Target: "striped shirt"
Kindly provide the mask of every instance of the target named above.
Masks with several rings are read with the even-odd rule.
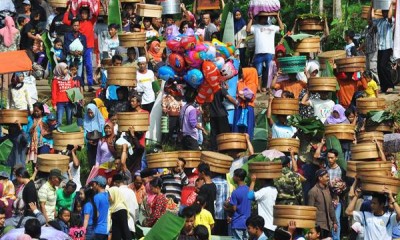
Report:
[[[216,185],[217,191],[215,205],[215,213],[214,218],[218,220],[222,220],[226,219],[224,208],[224,203],[228,198],[228,184],[227,180],[223,177],[222,176],[218,176],[214,178],[213,177],[212,182]]]
[[[187,177],[185,173],[181,172],[182,173],[177,173],[162,175],[161,178],[163,182],[162,188],[163,192],[167,198],[174,196],[175,196],[176,199],[180,201],[181,197],[181,194],[183,186],[188,185],[189,182]]]
[[[49,221],[54,220],[55,216],[56,204],[56,188],[50,185],[50,183],[48,181],[39,189],[38,194],[39,199],[40,203],[45,203],[45,207],[47,215],[47,217]]]
[[[378,38],[378,50],[383,50],[392,49],[393,47],[393,24],[389,22],[387,18],[383,18],[381,19],[377,19],[373,20],[374,26],[378,27],[377,28]]]

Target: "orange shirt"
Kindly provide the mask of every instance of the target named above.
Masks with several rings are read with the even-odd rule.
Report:
[[[350,106],[351,102],[352,99],[355,92],[360,90],[364,90],[367,88],[368,84],[365,78],[360,78],[362,79],[358,81],[354,81],[353,79],[338,79],[338,81],[340,88],[337,93],[338,98],[340,103],[344,108],[348,108]]]
[[[251,90],[254,94],[253,98],[246,105],[250,106],[254,107],[255,106],[254,102],[255,102],[258,86],[258,77],[257,70],[254,68],[248,67],[250,68],[244,68],[242,69],[243,73],[243,79],[238,81],[237,90],[239,91],[244,91],[242,90],[246,87]],[[244,107],[245,103],[241,100],[241,106]],[[237,99],[240,100],[240,98]]]
[[[295,98],[298,98],[300,94],[301,90],[303,90],[306,86],[307,84],[303,81],[298,80],[296,81],[286,80],[275,84],[274,87],[276,89],[280,89],[284,91],[288,91],[293,93]]]
[[[136,196],[138,204],[142,204],[143,200],[145,197],[146,193],[145,186],[143,185],[138,189],[135,188],[134,183],[131,183],[128,187],[132,189],[134,192]]]

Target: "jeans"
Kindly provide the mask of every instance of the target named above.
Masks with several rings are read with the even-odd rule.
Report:
[[[94,240],[95,238],[94,228],[93,225],[89,225],[88,227],[87,225],[85,239],[88,240]]]
[[[232,229],[232,235],[235,240],[246,240],[248,239],[247,230],[245,229]]]
[[[84,64],[86,71],[87,82],[88,86],[92,86],[93,84],[93,75],[92,58],[93,48],[86,48],[84,54],[83,58]],[[84,75],[82,71],[82,73],[82,78]]]
[[[333,240],[340,240],[340,227],[341,229],[340,223],[340,219],[342,207],[341,203],[339,202],[335,210],[335,213],[337,224],[338,227],[336,233],[333,228],[332,231],[332,236]]]
[[[267,53],[263,53],[261,54],[256,54],[254,57],[253,63],[255,68],[257,69],[258,76],[260,77],[262,76],[263,68],[263,63],[265,63],[266,71],[266,76],[268,76],[268,73],[269,65],[272,60],[274,55],[272,54]],[[262,87],[264,87],[264,89],[267,85],[267,79],[268,78],[263,78]],[[265,79],[265,81],[263,80]]]
[[[56,104],[57,110],[57,121],[60,126],[62,123],[62,122],[64,111],[66,112],[67,122],[68,125],[72,124],[72,104],[69,102],[60,102]]]
[[[44,145],[38,148],[38,155],[41,154],[46,154],[50,153],[50,146],[48,145]]]
[[[390,61],[390,57],[392,53],[392,49],[389,49],[385,50],[379,50],[378,53],[378,73],[381,89],[381,91],[385,93],[386,92],[388,88],[394,88],[394,85],[391,79]]]

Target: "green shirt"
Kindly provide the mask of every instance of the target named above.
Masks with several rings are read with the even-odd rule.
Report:
[[[62,208],[66,208],[72,211],[73,204],[76,194],[76,192],[73,193],[69,196],[65,196],[64,190],[61,188],[56,191],[57,200],[56,201],[56,209],[57,213]]]

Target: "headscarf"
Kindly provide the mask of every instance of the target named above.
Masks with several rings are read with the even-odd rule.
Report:
[[[64,74],[64,70],[68,68],[68,65],[66,63],[62,62],[60,63],[58,63],[53,71],[54,75],[54,77],[60,80],[66,81],[70,79],[70,77],[68,73],[65,75]]]
[[[84,116],[84,130],[88,132],[92,132],[92,131],[96,130],[102,133],[105,125],[105,121],[99,110],[96,106],[95,104],[91,103],[87,105],[87,111],[90,110],[94,113],[94,117],[92,118],[90,118],[86,112]]]
[[[111,134],[109,136],[105,136],[102,140],[102,141],[107,143],[108,147],[108,148],[113,155],[115,152],[114,139],[115,141],[114,125],[111,121],[107,121],[105,124],[104,129],[107,126],[109,126],[112,130]]]
[[[33,239],[29,236],[31,235],[24,234],[20,235],[17,237],[17,240],[30,240]]]
[[[319,77],[319,73],[320,65],[315,61],[310,61],[308,64],[308,73],[311,77],[311,75],[315,70],[319,70],[318,71],[317,77]]]
[[[328,124],[339,124],[345,122],[347,119],[345,115],[345,109],[342,105],[338,104],[337,104],[333,107],[331,115],[326,120]],[[339,114],[339,118],[334,118],[333,116],[333,112],[335,111]]]
[[[245,25],[246,27],[246,22],[242,16],[240,19],[236,19],[235,16],[237,12],[240,12],[242,14],[240,10],[238,9],[234,9],[233,13],[234,21],[234,34],[235,34],[241,30]]]
[[[104,119],[108,119],[108,116],[109,114],[106,107],[105,106],[104,102],[99,98],[94,98],[93,100],[98,108]]]
[[[162,53],[160,46],[160,42],[158,41],[154,41],[152,42],[151,42],[148,52],[153,58],[156,62],[161,62],[162,60]],[[155,47],[156,47],[158,46],[160,49],[157,53],[155,50]]]
[[[128,208],[125,199],[122,194],[120,189],[118,187],[114,186],[110,188],[109,187],[108,192],[111,198],[109,210],[110,213],[114,213],[120,210],[127,210],[128,212]]]
[[[5,19],[5,25],[4,27],[0,29],[0,35],[1,35],[3,40],[3,44],[7,47],[10,47],[14,42],[15,35],[19,33],[19,31],[16,27],[15,29],[15,24],[13,18],[9,16],[8,15]]]

